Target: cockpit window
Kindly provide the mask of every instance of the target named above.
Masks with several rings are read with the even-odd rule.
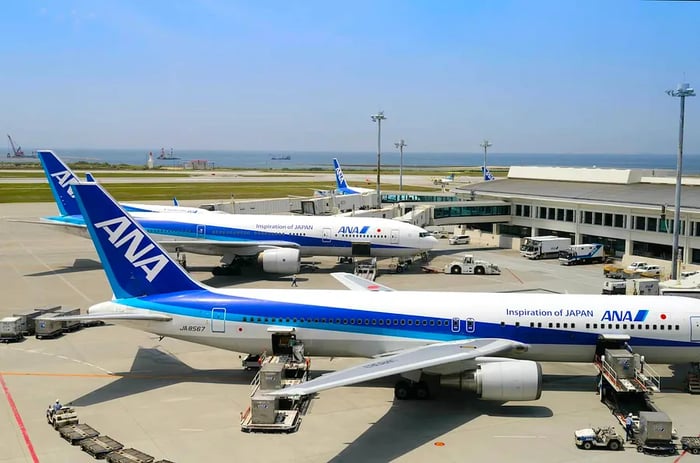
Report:
[[[431,236],[431,234],[429,232],[425,231],[421,232],[419,232],[419,237],[421,238]]]

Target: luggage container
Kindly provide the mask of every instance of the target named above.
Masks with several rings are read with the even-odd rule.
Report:
[[[81,449],[96,458],[99,459],[105,458],[108,453],[122,449],[123,445],[117,441],[107,436],[98,436],[96,437],[84,439],[79,442]]]
[[[52,313],[40,316],[35,319],[35,336],[37,339],[52,338],[59,336],[63,333],[63,322],[57,319],[56,318],[57,314]]]
[[[72,445],[76,445],[85,439],[99,436],[100,433],[89,425],[82,423],[84,424],[75,424],[64,426],[59,428],[58,431],[62,438],[69,442]]]
[[[23,339],[22,328],[22,321],[20,317],[15,316],[11,317],[5,317],[0,320],[0,342],[8,342],[19,341]]]
[[[634,355],[628,351],[623,349],[605,349],[605,359],[608,364],[611,365],[616,377],[622,379],[634,378],[635,374],[635,362]]]
[[[138,450],[131,448],[110,452],[105,459],[108,463],[152,463],[155,458]]]
[[[29,311],[21,313],[16,313],[12,315],[21,318],[21,330],[23,335],[27,336],[31,336],[35,335],[35,320],[36,318],[45,314],[55,312],[61,308],[61,306],[52,306],[54,307],[39,308]]]
[[[677,453],[677,448],[673,440],[673,435],[672,422],[666,413],[658,412],[641,411],[639,414],[639,432],[636,440],[638,452],[653,453],[667,453],[672,455]]]
[[[76,320],[61,320],[62,326],[64,332],[70,332],[75,331],[81,328],[82,326],[81,322]],[[57,317],[67,316],[80,315],[80,308],[62,308],[55,312],[57,315]]]

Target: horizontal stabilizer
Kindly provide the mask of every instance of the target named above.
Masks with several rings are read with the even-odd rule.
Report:
[[[363,291],[371,291],[375,292],[386,291],[395,291],[391,288],[358,276],[356,275],[343,272],[334,272],[330,274],[350,290]]]
[[[54,317],[55,320],[70,321],[118,320],[119,321],[168,321],[172,320],[172,317],[163,314],[151,313],[113,313],[111,314],[95,314],[79,315]]]

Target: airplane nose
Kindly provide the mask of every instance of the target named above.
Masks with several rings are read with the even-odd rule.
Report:
[[[423,239],[425,243],[428,247],[428,249],[431,249],[435,247],[438,243],[438,241],[436,237],[432,236],[428,236],[423,238]]]

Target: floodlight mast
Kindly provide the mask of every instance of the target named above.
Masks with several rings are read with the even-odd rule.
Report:
[[[377,179],[376,183],[377,197],[377,207],[381,209],[381,188],[380,184],[381,178],[381,122],[386,119],[383,111],[379,111],[377,114],[371,115],[371,119],[373,122],[377,122],[378,126],[377,145]]]
[[[403,138],[398,143],[394,143],[395,147],[399,149],[400,153],[400,178],[399,189],[402,193],[402,181],[403,159],[403,148],[407,146]]]
[[[489,140],[485,139],[484,140],[480,145],[484,150],[484,156],[483,167],[484,169],[483,172],[484,177],[485,175],[487,164],[487,152],[488,148],[492,146],[492,143],[489,142]]]
[[[671,280],[678,280],[679,252],[679,240],[681,217],[680,218],[681,195],[682,173],[683,140],[684,136],[684,122],[685,98],[695,96],[694,89],[690,87],[688,83],[679,84],[677,90],[667,90],[666,93],[670,96],[680,98],[680,108],[679,131],[678,149],[676,179],[675,192],[674,220],[672,250],[672,269]]]

